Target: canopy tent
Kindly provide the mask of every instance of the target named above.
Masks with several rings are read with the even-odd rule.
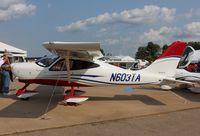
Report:
[[[21,49],[17,48],[7,44],[0,42],[0,56],[2,56],[5,50],[5,49],[10,53],[12,53],[10,54],[14,57],[24,57],[22,58],[27,57],[27,51],[25,51]]]
[[[138,61],[133,58],[129,56],[111,56],[107,57],[106,63],[107,62],[125,62],[123,63],[130,62],[136,62]]]

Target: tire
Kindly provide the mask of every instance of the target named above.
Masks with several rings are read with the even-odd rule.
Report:
[[[26,97],[28,98],[20,98],[24,101],[26,101],[30,99],[30,97]]]

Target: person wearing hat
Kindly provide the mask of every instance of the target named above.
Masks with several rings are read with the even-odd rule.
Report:
[[[10,78],[11,80],[10,75],[11,68],[10,63],[8,56],[8,54],[7,50],[5,50],[3,56],[3,60],[4,62],[2,66],[1,65],[2,73],[2,89],[3,95],[10,95],[9,89],[10,83]]]

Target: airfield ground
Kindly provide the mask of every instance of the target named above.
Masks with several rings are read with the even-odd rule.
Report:
[[[39,95],[33,96],[29,101],[23,101],[16,98],[14,92],[24,85],[15,81],[11,86],[11,91],[13,95],[7,97],[0,95],[0,135],[8,135],[8,134],[24,136],[39,135],[67,135],[65,134],[74,135],[132,135],[170,135],[174,134],[187,135],[200,135],[200,94],[194,94],[185,90],[163,91],[156,87],[152,86],[145,86],[145,88],[141,88],[140,86],[135,87],[133,92],[126,92],[122,86],[111,87],[79,88],[80,90],[85,91],[84,95],[89,96],[89,100],[78,106],[65,106],[59,103],[63,98],[63,88],[57,87],[49,107],[47,108],[50,98],[54,88],[53,86],[48,86],[32,85],[27,89],[39,91]]]

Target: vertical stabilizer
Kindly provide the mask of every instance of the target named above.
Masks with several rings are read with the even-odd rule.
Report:
[[[174,77],[175,75],[175,71],[177,67],[180,60],[180,57],[164,57],[166,58],[162,58],[158,59],[151,64],[151,65],[144,69],[143,68],[144,72],[146,72],[154,74],[158,74],[168,77]]]
[[[150,73],[163,75],[167,77],[174,77],[175,75],[175,71],[177,67],[181,57],[187,44],[186,43],[186,42],[177,41],[173,43],[164,51],[164,53],[160,55],[158,59],[156,60],[149,66],[143,71],[148,72]]]
[[[161,58],[173,56],[182,56],[185,48],[186,48],[187,43],[186,42],[176,41],[177,42],[173,42],[164,52],[165,53],[163,53],[158,57]]]

